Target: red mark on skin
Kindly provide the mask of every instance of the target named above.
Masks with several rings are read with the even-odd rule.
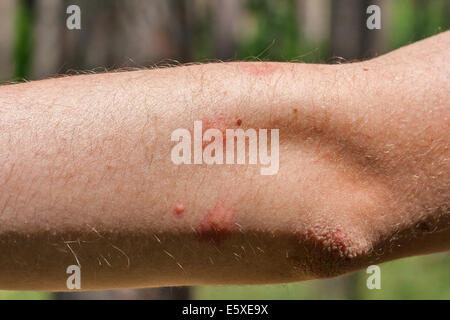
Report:
[[[306,239],[313,242],[314,246],[318,245],[322,248],[332,253],[337,253],[341,256],[354,257],[350,252],[352,247],[351,242],[346,232],[344,232],[341,228],[337,227],[338,228],[331,229],[327,228],[324,230],[311,229],[306,232]]]
[[[232,126],[230,121],[222,114],[219,114],[213,118],[206,118],[202,119],[203,132],[209,129],[217,129],[224,133],[226,129],[230,129]]]
[[[176,204],[173,210],[174,215],[178,217],[182,217],[185,211],[185,206],[181,203],[180,202]]]
[[[242,70],[254,76],[263,76],[271,74],[276,71],[279,67],[276,63],[268,62],[242,62],[238,64]]]
[[[198,229],[198,234],[200,239],[207,240],[212,240],[216,243],[220,242],[225,238],[231,235],[234,225],[234,214],[232,210],[224,206],[223,203],[217,203],[212,209],[208,210],[205,216],[201,222]]]
[[[337,248],[335,249],[345,250],[347,247],[347,243],[349,242],[347,234],[339,228],[337,228],[332,232],[330,234],[330,239],[332,247]]]
[[[219,130],[222,134],[222,144],[225,149],[226,143],[226,129],[234,129],[236,125],[239,126],[242,124],[242,120],[238,119],[234,122],[230,119],[226,117],[222,114],[218,114],[215,118],[202,118],[202,131],[203,136],[208,129],[215,129]],[[205,147],[214,141],[213,137],[211,141],[202,141],[202,147],[204,151]]]
[[[222,142],[224,146],[225,145],[226,139],[226,129],[232,128],[229,125],[228,121],[226,120],[225,119],[223,115],[218,115],[218,116],[214,118],[210,118],[202,119],[202,127],[203,131],[202,134],[204,135],[205,132],[209,129],[215,129],[219,130],[222,134],[223,140]],[[203,150],[209,144],[214,141],[213,137],[211,141],[203,141],[202,146]]]

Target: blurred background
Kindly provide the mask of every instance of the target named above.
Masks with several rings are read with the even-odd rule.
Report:
[[[448,29],[450,24],[450,0],[0,0],[0,83],[5,83],[46,78],[62,74],[75,74],[79,72],[101,72],[123,68],[137,68],[176,65],[181,63],[238,60],[256,61],[260,60],[329,63],[341,63],[373,57]],[[0,299],[450,299],[450,252],[399,260],[381,265],[381,290],[368,290],[366,284],[368,275],[365,271],[329,280],[318,280],[292,284],[256,286],[213,286],[105,291],[85,293],[53,293],[0,291]],[[374,4],[381,8],[381,30],[369,30],[366,26],[368,6]],[[68,6],[74,4],[80,7],[81,30],[69,30],[66,25]]]

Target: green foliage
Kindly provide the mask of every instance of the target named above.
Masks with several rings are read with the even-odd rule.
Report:
[[[381,290],[369,290],[365,284],[369,275],[364,270],[354,274],[326,280],[316,280],[297,283],[278,285],[250,286],[201,286],[196,288],[194,298],[199,299],[450,299],[450,252],[403,259],[381,264]]]
[[[390,50],[398,48],[406,44],[420,40],[438,33],[448,28],[449,22],[446,16],[446,0],[433,0],[425,1],[401,0],[392,2],[392,17],[390,20],[391,25],[388,28],[396,31],[388,33],[388,46]]]
[[[52,298],[51,293],[45,292],[40,292],[18,291],[0,291],[0,300],[47,300]]]
[[[298,56],[300,51],[299,36],[299,32],[295,2],[291,0],[273,1],[267,1],[249,0],[247,3],[247,9],[250,15],[250,21],[254,23],[246,32],[237,49],[237,55],[238,59],[255,58],[265,60],[288,61]]]
[[[15,24],[15,29],[16,33],[14,49],[15,65],[15,72],[14,77],[20,80],[25,79],[30,73],[32,54],[32,25],[33,27],[32,9],[30,5],[25,1],[18,2]]]

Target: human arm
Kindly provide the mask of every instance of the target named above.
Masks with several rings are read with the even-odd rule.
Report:
[[[333,276],[399,257],[448,250],[450,246],[449,217],[449,61],[450,34],[447,32],[373,60],[343,65],[322,65],[291,63],[223,63],[59,78],[0,87],[0,217],[0,289],[66,290],[67,265],[81,264],[83,290],[95,289],[175,285],[288,282]],[[195,119],[223,131],[228,128],[279,129],[279,171],[273,175],[261,175],[261,165],[238,165],[174,164],[171,159],[171,133],[178,128],[192,129]]]

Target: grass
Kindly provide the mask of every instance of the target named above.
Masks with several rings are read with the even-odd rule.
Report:
[[[348,299],[450,299],[450,252],[403,259],[381,264],[381,290],[369,290],[366,285],[368,275],[364,270],[354,274],[327,280],[316,280],[297,283],[278,285],[250,286],[203,286],[195,288],[194,295],[195,299]]]

